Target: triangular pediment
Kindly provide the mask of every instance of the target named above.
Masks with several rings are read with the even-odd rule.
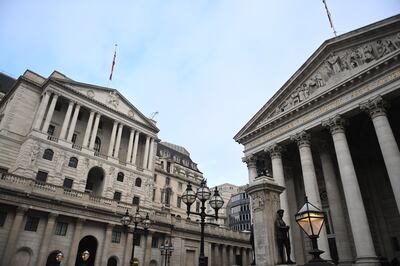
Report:
[[[70,79],[58,78],[53,78],[54,81],[86,97],[111,109],[128,117],[133,120],[146,125],[151,128],[158,130],[152,121],[146,117],[115,89],[77,82]]]
[[[400,16],[395,16],[390,18],[353,31],[325,41],[299,69],[274,95],[253,117],[236,135],[234,139],[239,142],[246,136],[256,131],[281,117],[290,114],[295,110],[300,108],[305,108],[313,102],[313,99],[329,93],[332,88],[368,69],[392,56],[400,50]]]

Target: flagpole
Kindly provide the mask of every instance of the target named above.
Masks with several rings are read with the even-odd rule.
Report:
[[[331,17],[331,13],[329,11],[328,7],[326,3],[326,0],[322,0],[325,7],[325,8],[328,18],[330,25],[330,26],[332,29],[335,36],[336,38],[337,34],[337,33],[333,24],[332,18]]]
[[[113,54],[113,59],[111,67],[110,75],[108,81],[107,87],[109,87],[110,83],[112,80],[113,73],[116,59],[117,46],[119,45],[115,44],[114,55]]]

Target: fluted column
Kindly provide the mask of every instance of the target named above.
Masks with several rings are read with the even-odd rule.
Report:
[[[398,146],[386,114],[386,104],[381,97],[377,97],[360,106],[362,110],[368,111],[373,123],[383,157],[384,161],[391,185],[396,202],[398,211],[400,212],[400,154]]]
[[[105,230],[105,236],[103,242],[103,247],[102,252],[101,261],[98,266],[103,265],[107,265],[108,257],[108,251],[111,240],[112,235],[112,231],[114,226],[113,224],[107,224]],[[97,261],[99,261],[98,259]]]
[[[254,181],[257,177],[256,161],[256,157],[252,155],[249,156],[241,158],[243,159],[241,160],[247,164],[249,180],[249,184],[254,182]]]
[[[150,263],[151,258],[152,244],[152,233],[149,231],[148,231],[145,238],[146,239],[144,251],[144,256],[143,265],[149,265]]]
[[[117,130],[118,122],[116,121],[114,121],[110,141],[108,152],[108,157],[112,157],[113,155],[115,140]]]
[[[117,136],[115,148],[114,155],[115,158],[118,158],[119,154],[119,152],[121,140],[123,128],[123,124],[120,123],[119,126]]]
[[[364,265],[377,265],[376,255],[365,209],[355,170],[345,133],[344,124],[344,120],[337,116],[324,122],[323,121],[323,126],[329,127],[333,140],[337,158],[344,193],[352,232],[353,234],[354,244],[357,256],[356,263]]]
[[[88,147],[89,138],[91,131],[94,117],[95,113],[94,111],[91,111],[90,114],[86,128],[86,129],[83,142],[83,147]]]
[[[33,127],[33,129],[39,130],[42,123],[42,122],[46,108],[47,108],[48,103],[51,93],[52,92],[46,91],[45,91],[41,101],[37,112],[35,121]]]
[[[11,265],[10,262],[12,258],[15,254],[16,245],[19,235],[19,234],[22,230],[22,228],[21,228],[24,216],[27,210],[27,208],[22,207],[18,207],[11,227],[5,247],[4,251],[1,262],[2,261],[1,265]]]
[[[144,153],[143,168],[146,169],[147,169],[148,159],[149,150],[150,136],[146,136],[146,140]]]
[[[339,263],[349,265],[351,265],[353,261],[353,258],[351,250],[351,241],[347,230],[347,226],[345,217],[344,206],[343,206],[336,175],[332,158],[329,152],[329,148],[327,143],[322,143],[318,146],[320,147],[319,152],[321,163],[325,184],[329,205],[333,226],[338,253]]]
[[[138,131],[136,131],[134,142],[133,152],[132,159],[132,164],[136,165],[136,160],[138,148],[138,144],[140,132]]]
[[[63,123],[61,130],[59,139],[65,139],[65,138],[67,131],[67,130],[71,116],[74,103],[73,101],[69,101],[69,103],[65,117]]]
[[[84,219],[78,218],[75,224],[75,226],[72,241],[70,246],[69,253],[68,257],[66,257],[68,266],[74,266],[78,250],[79,243],[81,239],[81,232],[83,227]]]
[[[80,105],[78,104],[76,104],[74,112],[69,130],[67,140],[70,141],[72,140],[73,133],[74,133],[78,116],[80,109]]]
[[[95,140],[97,135],[98,127],[101,115],[98,113],[97,113],[94,124],[91,137],[90,142],[89,149],[93,149],[94,148]]]
[[[51,250],[48,250],[51,237],[54,233],[53,231],[56,219],[58,215],[58,214],[53,213],[49,213],[48,216],[47,223],[45,228],[43,237],[41,241],[39,253],[39,256],[37,257],[37,261],[36,265],[45,265],[45,262],[50,251]]]
[[[272,166],[273,177],[278,184],[279,185],[285,188],[285,189],[280,195],[280,203],[281,207],[284,211],[283,219],[286,224],[287,225],[291,226],[290,219],[293,215],[290,211],[288,202],[288,194],[287,194],[285,181],[284,172],[281,153],[284,151],[284,147],[274,144],[266,149],[269,153],[271,158]],[[290,243],[291,247],[291,256],[293,256],[293,245],[292,230],[289,230]],[[295,261],[294,259],[288,257],[288,260]]]
[[[302,171],[305,190],[305,193],[308,198],[310,202],[319,208],[322,209],[318,185],[312,156],[311,147],[311,135],[303,131],[291,137],[291,139],[297,143],[299,149]],[[331,260],[328,241],[326,233],[325,227],[323,227],[320,233],[320,237],[318,238],[318,242],[319,248],[326,252],[321,255],[324,259]]]
[[[47,133],[48,128],[50,124],[51,120],[52,117],[54,112],[55,106],[57,102],[58,96],[57,94],[53,94],[53,97],[48,111],[47,114],[45,121],[43,125],[42,132]]]
[[[130,134],[129,138],[127,154],[126,159],[126,163],[130,163],[131,162],[132,150],[134,135],[135,132],[134,129],[132,129],[130,130]]]
[[[222,253],[221,255],[222,265],[225,266],[229,266],[229,264],[227,256],[227,246],[223,245],[221,245],[221,249]]]
[[[151,138],[150,144],[149,157],[148,167],[147,167],[150,171],[152,168],[152,167],[154,156],[154,142],[155,142],[154,138]]]

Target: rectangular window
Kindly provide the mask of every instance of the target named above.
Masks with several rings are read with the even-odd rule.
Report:
[[[154,182],[158,181],[157,180],[157,174],[154,174]]]
[[[24,230],[27,231],[31,231],[36,232],[37,230],[37,229],[39,222],[39,217],[29,216],[28,216],[26,221],[25,228]]]
[[[48,135],[53,136],[55,131],[55,126],[53,125],[49,125],[47,132]]]
[[[153,201],[155,201],[156,191],[156,189],[153,189],[152,200]]]
[[[119,201],[121,200],[121,192],[114,192],[114,196],[113,199]]]
[[[71,178],[65,178],[63,184],[64,189],[72,189],[73,181]]]
[[[170,177],[166,177],[166,181],[165,184],[168,185],[170,184]]]
[[[196,204],[196,212],[200,212],[200,202],[197,201]]]
[[[139,205],[140,201],[140,198],[136,196],[134,196],[132,202],[133,205]]]
[[[55,235],[65,236],[67,232],[68,227],[68,223],[62,222],[57,222],[55,231]]]
[[[167,162],[167,172],[170,173],[171,167],[171,163],[169,162]]]
[[[121,237],[121,231],[117,230],[113,230],[112,233],[112,241],[110,242],[115,243],[120,243]]]
[[[74,145],[76,143],[77,135],[75,132],[72,137],[72,140],[71,140]]]
[[[177,198],[177,207],[180,208],[181,208],[181,198],[179,195]]]
[[[6,212],[2,210],[0,210],[0,227],[3,227],[7,217],[7,212]]]
[[[45,183],[47,180],[48,173],[43,171],[38,171],[36,177],[36,181]]]
[[[133,239],[134,243],[135,246],[140,246],[141,239],[141,235],[139,234],[134,234],[134,241]]]
[[[153,236],[152,241],[152,248],[158,248],[158,246],[159,238],[157,236]]]

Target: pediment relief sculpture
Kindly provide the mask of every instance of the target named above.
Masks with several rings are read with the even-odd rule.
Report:
[[[277,106],[271,110],[267,116],[258,123],[258,125],[262,124],[266,121],[278,114],[288,111],[315,95],[317,95],[325,91],[327,88],[350,75],[353,70],[363,67],[363,68],[367,67],[375,61],[395,51],[400,49],[400,33],[380,39],[371,41],[352,48],[332,52],[324,59],[315,72],[302,82],[291,92],[286,94],[285,98],[279,102]]]

